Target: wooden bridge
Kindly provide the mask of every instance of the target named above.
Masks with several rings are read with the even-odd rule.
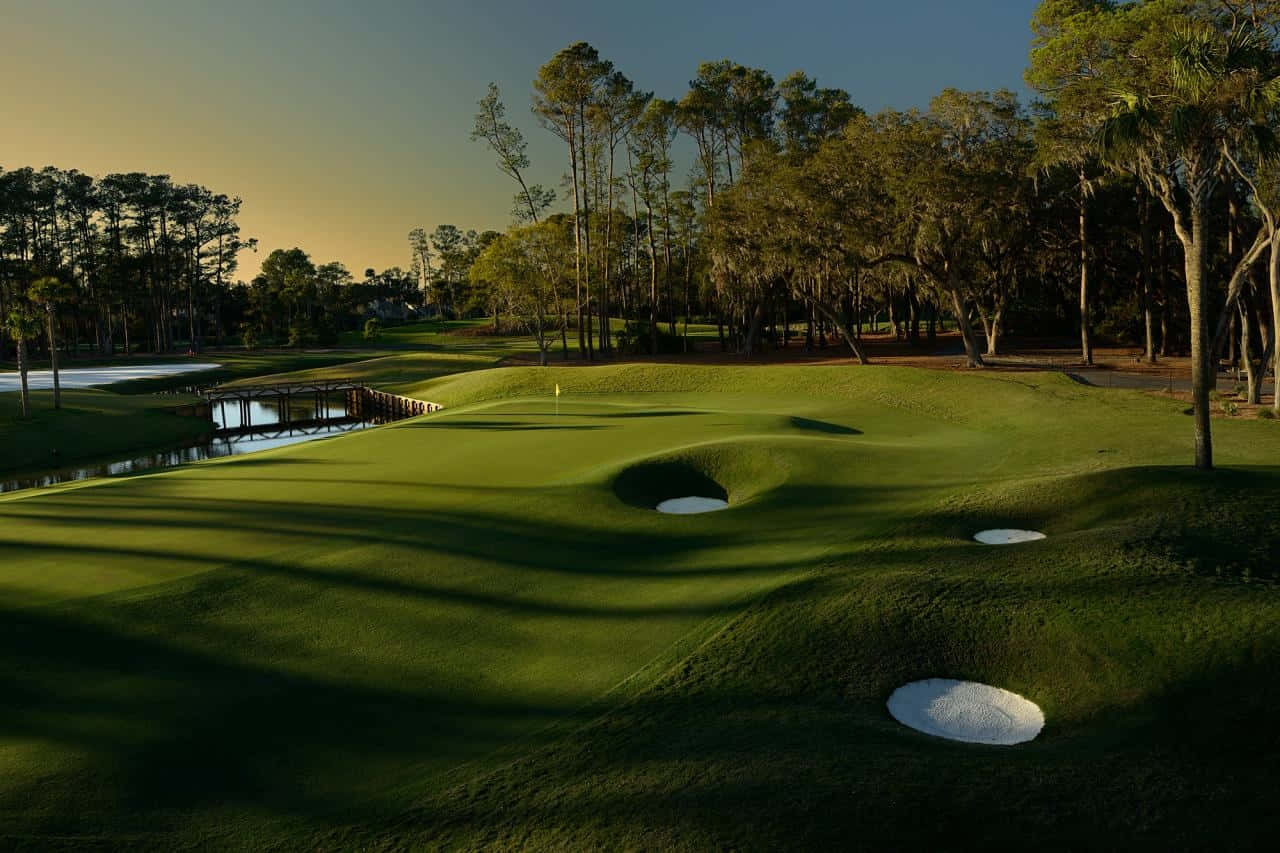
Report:
[[[276,401],[279,409],[279,424],[291,424],[290,407],[293,400],[310,398],[313,404],[312,412],[317,414],[325,410],[327,401],[341,394],[344,399],[346,417],[382,423],[420,415],[442,409],[440,405],[371,389],[352,379],[331,379],[318,381],[218,387],[204,390],[200,393],[210,407],[220,406],[223,415],[221,422],[226,425],[226,403],[232,403],[239,406],[240,430],[252,429],[252,402],[260,400],[271,399]],[[311,416],[310,422],[319,419]]]

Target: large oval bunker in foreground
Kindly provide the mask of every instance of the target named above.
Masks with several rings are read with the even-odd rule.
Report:
[[[1046,535],[1038,531],[1004,528],[1006,529],[991,529],[978,532],[973,538],[980,543],[990,545],[1011,545],[1047,539]]]
[[[1033,740],[1044,726],[1044,714],[1035,703],[1007,690],[975,682],[934,678],[909,683],[895,690],[887,701],[888,710],[897,721],[913,729],[934,736],[957,741],[995,745],[1014,745]]]

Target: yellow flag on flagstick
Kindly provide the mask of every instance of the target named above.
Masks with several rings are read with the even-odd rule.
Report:
[[[561,395],[560,387],[557,382],[555,386],[555,396],[558,397]]]

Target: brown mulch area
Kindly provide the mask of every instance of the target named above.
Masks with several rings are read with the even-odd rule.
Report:
[[[1273,395],[1269,394],[1262,395],[1260,404],[1249,404],[1243,398],[1229,394],[1223,394],[1221,398],[1211,401],[1211,415],[1215,418],[1242,420],[1271,419],[1262,412],[1271,412],[1273,405]],[[1188,391],[1148,391],[1153,395],[1186,403],[1189,408],[1192,404],[1192,394]],[[1228,414],[1224,403],[1235,404],[1236,414]]]

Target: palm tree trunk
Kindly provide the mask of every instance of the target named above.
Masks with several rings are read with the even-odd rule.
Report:
[[[1152,203],[1148,194],[1143,192],[1140,204],[1141,228],[1140,244],[1141,248],[1141,271],[1142,304],[1144,316],[1144,358],[1149,363],[1156,363],[1152,285],[1153,269],[1153,238]]]
[[[1269,272],[1269,280],[1272,314],[1272,327],[1271,332],[1273,356],[1273,411],[1280,415],[1280,339],[1280,289],[1280,229],[1272,235],[1270,243]]]
[[[46,307],[47,332],[50,351],[51,366],[53,378],[53,397],[55,410],[61,409],[59,369],[54,317],[54,312],[51,305]]]
[[[17,350],[21,392],[20,396],[22,417],[26,419],[30,417],[30,403],[28,379],[29,361],[26,337],[20,333],[17,337]]]
[[[1080,265],[1080,286],[1079,301],[1082,359],[1085,364],[1093,364],[1093,353],[1090,330],[1089,277],[1088,250],[1088,212],[1086,180],[1085,172],[1082,168],[1080,172],[1079,223]]]
[[[1204,202],[1196,198],[1192,203],[1190,241],[1184,245],[1185,255],[1185,271],[1191,334],[1192,391],[1194,412],[1195,452],[1195,466],[1202,470],[1211,470],[1213,466],[1209,392],[1213,385],[1214,375],[1210,361],[1211,349],[1208,332],[1208,315],[1207,296],[1203,287],[1206,264],[1206,230]]]

